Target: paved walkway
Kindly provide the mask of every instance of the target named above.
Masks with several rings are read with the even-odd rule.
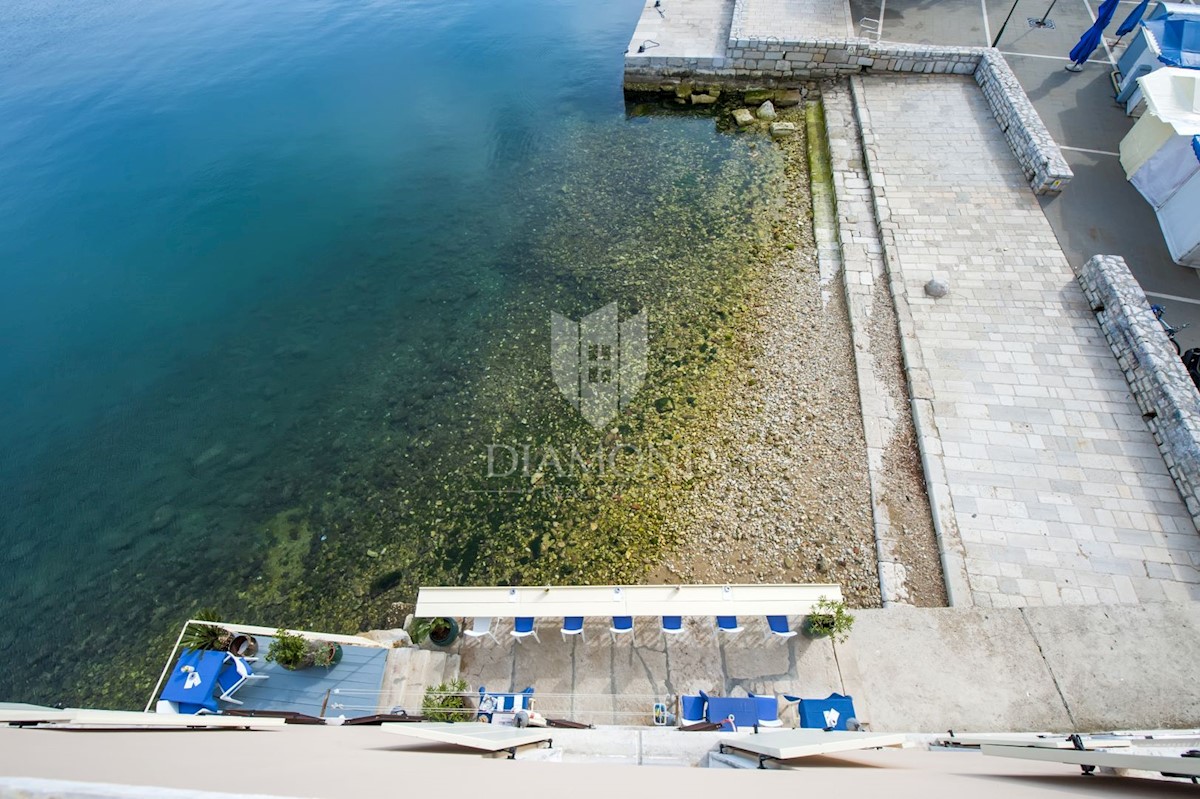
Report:
[[[1053,27],[1032,27],[1027,20],[1041,18],[1052,4],[1049,0],[997,0],[886,0],[882,38],[887,41],[955,45],[984,46],[999,38],[998,45],[1070,165],[1075,176],[1062,196],[1042,198],[1041,204],[1070,263],[1077,268],[1098,252],[1122,256],[1152,301],[1164,304],[1174,325],[1189,321],[1194,326],[1180,336],[1184,349],[1200,345],[1200,271],[1173,264],[1152,208],[1126,180],[1118,160],[1118,144],[1134,123],[1113,100],[1110,72],[1115,68],[1109,52],[1116,58],[1135,37],[1126,35],[1120,47],[1099,47],[1080,74],[1066,73],[1067,55],[1092,20],[1100,0],[1057,0],[1048,14]],[[850,0],[854,18],[879,16],[880,0]],[[1104,38],[1111,43],[1117,27],[1136,3],[1122,0]],[[1001,33],[1001,27],[1010,10],[1013,15]]]
[[[747,38],[789,40],[842,39],[855,34],[850,17],[850,8],[846,0],[739,0],[734,11],[730,39]]]
[[[648,56],[715,58],[725,56],[734,0],[680,0],[676,3],[669,0],[656,9],[653,0],[647,0],[630,41],[630,52],[636,52],[637,48],[644,45]]]
[[[914,397],[931,401],[973,600],[983,606],[1136,602],[1200,599],[1200,539],[1052,231],[973,80],[948,77],[882,76],[863,80],[869,160],[894,287],[912,312],[900,317]],[[924,295],[923,284],[935,275],[949,280],[950,295],[936,302]]]
[[[747,629],[737,637],[716,640],[709,619],[687,619],[688,634],[668,641],[657,631],[657,619],[638,619],[634,635],[611,641],[606,620],[588,621],[584,640],[561,638],[555,618],[540,623],[540,641],[515,642],[501,629],[499,645],[488,639],[458,645],[464,678],[472,688],[506,691],[535,687],[538,711],[551,718],[567,717],[595,723],[648,723],[653,703],[700,690],[719,695],[767,694],[824,697],[834,691],[853,696],[858,717],[877,731],[915,732],[1092,731],[1111,729],[1187,728],[1200,726],[1200,690],[1188,665],[1200,661],[1200,603],[1005,609],[938,609],[896,608],[855,611],[856,623],[846,644],[797,636],[786,641],[764,639],[763,618],[740,619]]]

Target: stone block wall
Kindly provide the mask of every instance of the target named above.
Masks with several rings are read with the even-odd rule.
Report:
[[[1146,296],[1120,256],[1095,255],[1085,264],[1078,279],[1104,333],[1129,383],[1132,393],[1152,432],[1172,477],[1181,494],[1194,521],[1200,531],[1200,395],[1160,324],[1151,311]]]
[[[973,74],[1034,191],[1039,194],[1058,193],[1071,178],[1073,173],[1006,61],[998,51],[988,48],[982,50],[978,64]]]
[[[793,40],[781,41],[771,38],[731,38],[726,53],[726,62],[735,75],[746,77],[828,77],[857,73],[869,69],[927,74],[973,74],[980,60],[980,48],[973,48],[879,43],[866,39]]]

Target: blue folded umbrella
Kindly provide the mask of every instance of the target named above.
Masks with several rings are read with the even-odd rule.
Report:
[[[1100,44],[1105,29],[1111,21],[1120,0],[1104,0],[1098,11],[1096,21],[1082,36],[1078,43],[1070,52],[1069,57],[1075,64],[1080,65],[1084,64]]]
[[[1117,29],[1116,34],[1118,37],[1122,37],[1135,29],[1142,18],[1149,4],[1149,0],[1142,0],[1126,18]]]

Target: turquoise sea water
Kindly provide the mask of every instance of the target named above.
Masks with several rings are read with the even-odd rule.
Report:
[[[374,491],[389,481],[438,491],[437,478],[403,471],[462,411],[464,390],[495,366],[495,332],[527,296],[555,296],[576,317],[611,298],[604,279],[543,269],[566,240],[629,254],[656,242],[628,240],[627,223],[668,196],[680,205],[710,194],[742,152],[703,118],[628,119],[621,89],[621,57],[641,7],[639,0],[457,0],[111,3],[7,2],[0,38],[0,614],[0,699],[121,702],[150,688],[111,668],[109,654],[145,651],[147,662],[161,663],[157,642],[210,598],[236,618],[263,624],[296,624],[300,610],[253,593],[282,566],[264,566],[262,530],[278,514],[296,506],[325,513],[321,534],[351,552],[379,545],[336,508],[376,501]],[[389,531],[398,544],[430,533],[405,521],[406,500],[399,500]],[[404,451],[394,465],[363,464],[362,452]],[[381,622],[350,602],[345,629]],[[603,184],[609,206],[577,195],[581,180],[586,190]]]

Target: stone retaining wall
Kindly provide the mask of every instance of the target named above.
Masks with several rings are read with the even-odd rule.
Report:
[[[731,35],[725,57],[700,58],[626,55],[626,85],[637,84],[665,77],[696,76],[710,78],[772,82],[849,75],[871,70],[906,73],[972,75],[981,88],[996,119],[1034,192],[1041,194],[1061,192],[1073,175],[1061,152],[1001,54],[993,48],[951,47],[874,42],[866,39],[841,39],[798,41],[754,38],[735,38]]]
[[[973,74],[976,81],[980,86],[997,121],[1034,191],[1039,194],[1059,192],[1072,176],[1070,168],[1005,59],[996,49],[981,49],[980,61]]]
[[[1200,395],[1160,324],[1151,311],[1146,296],[1120,256],[1095,255],[1085,264],[1078,279],[1152,432],[1172,477],[1200,531]]]

